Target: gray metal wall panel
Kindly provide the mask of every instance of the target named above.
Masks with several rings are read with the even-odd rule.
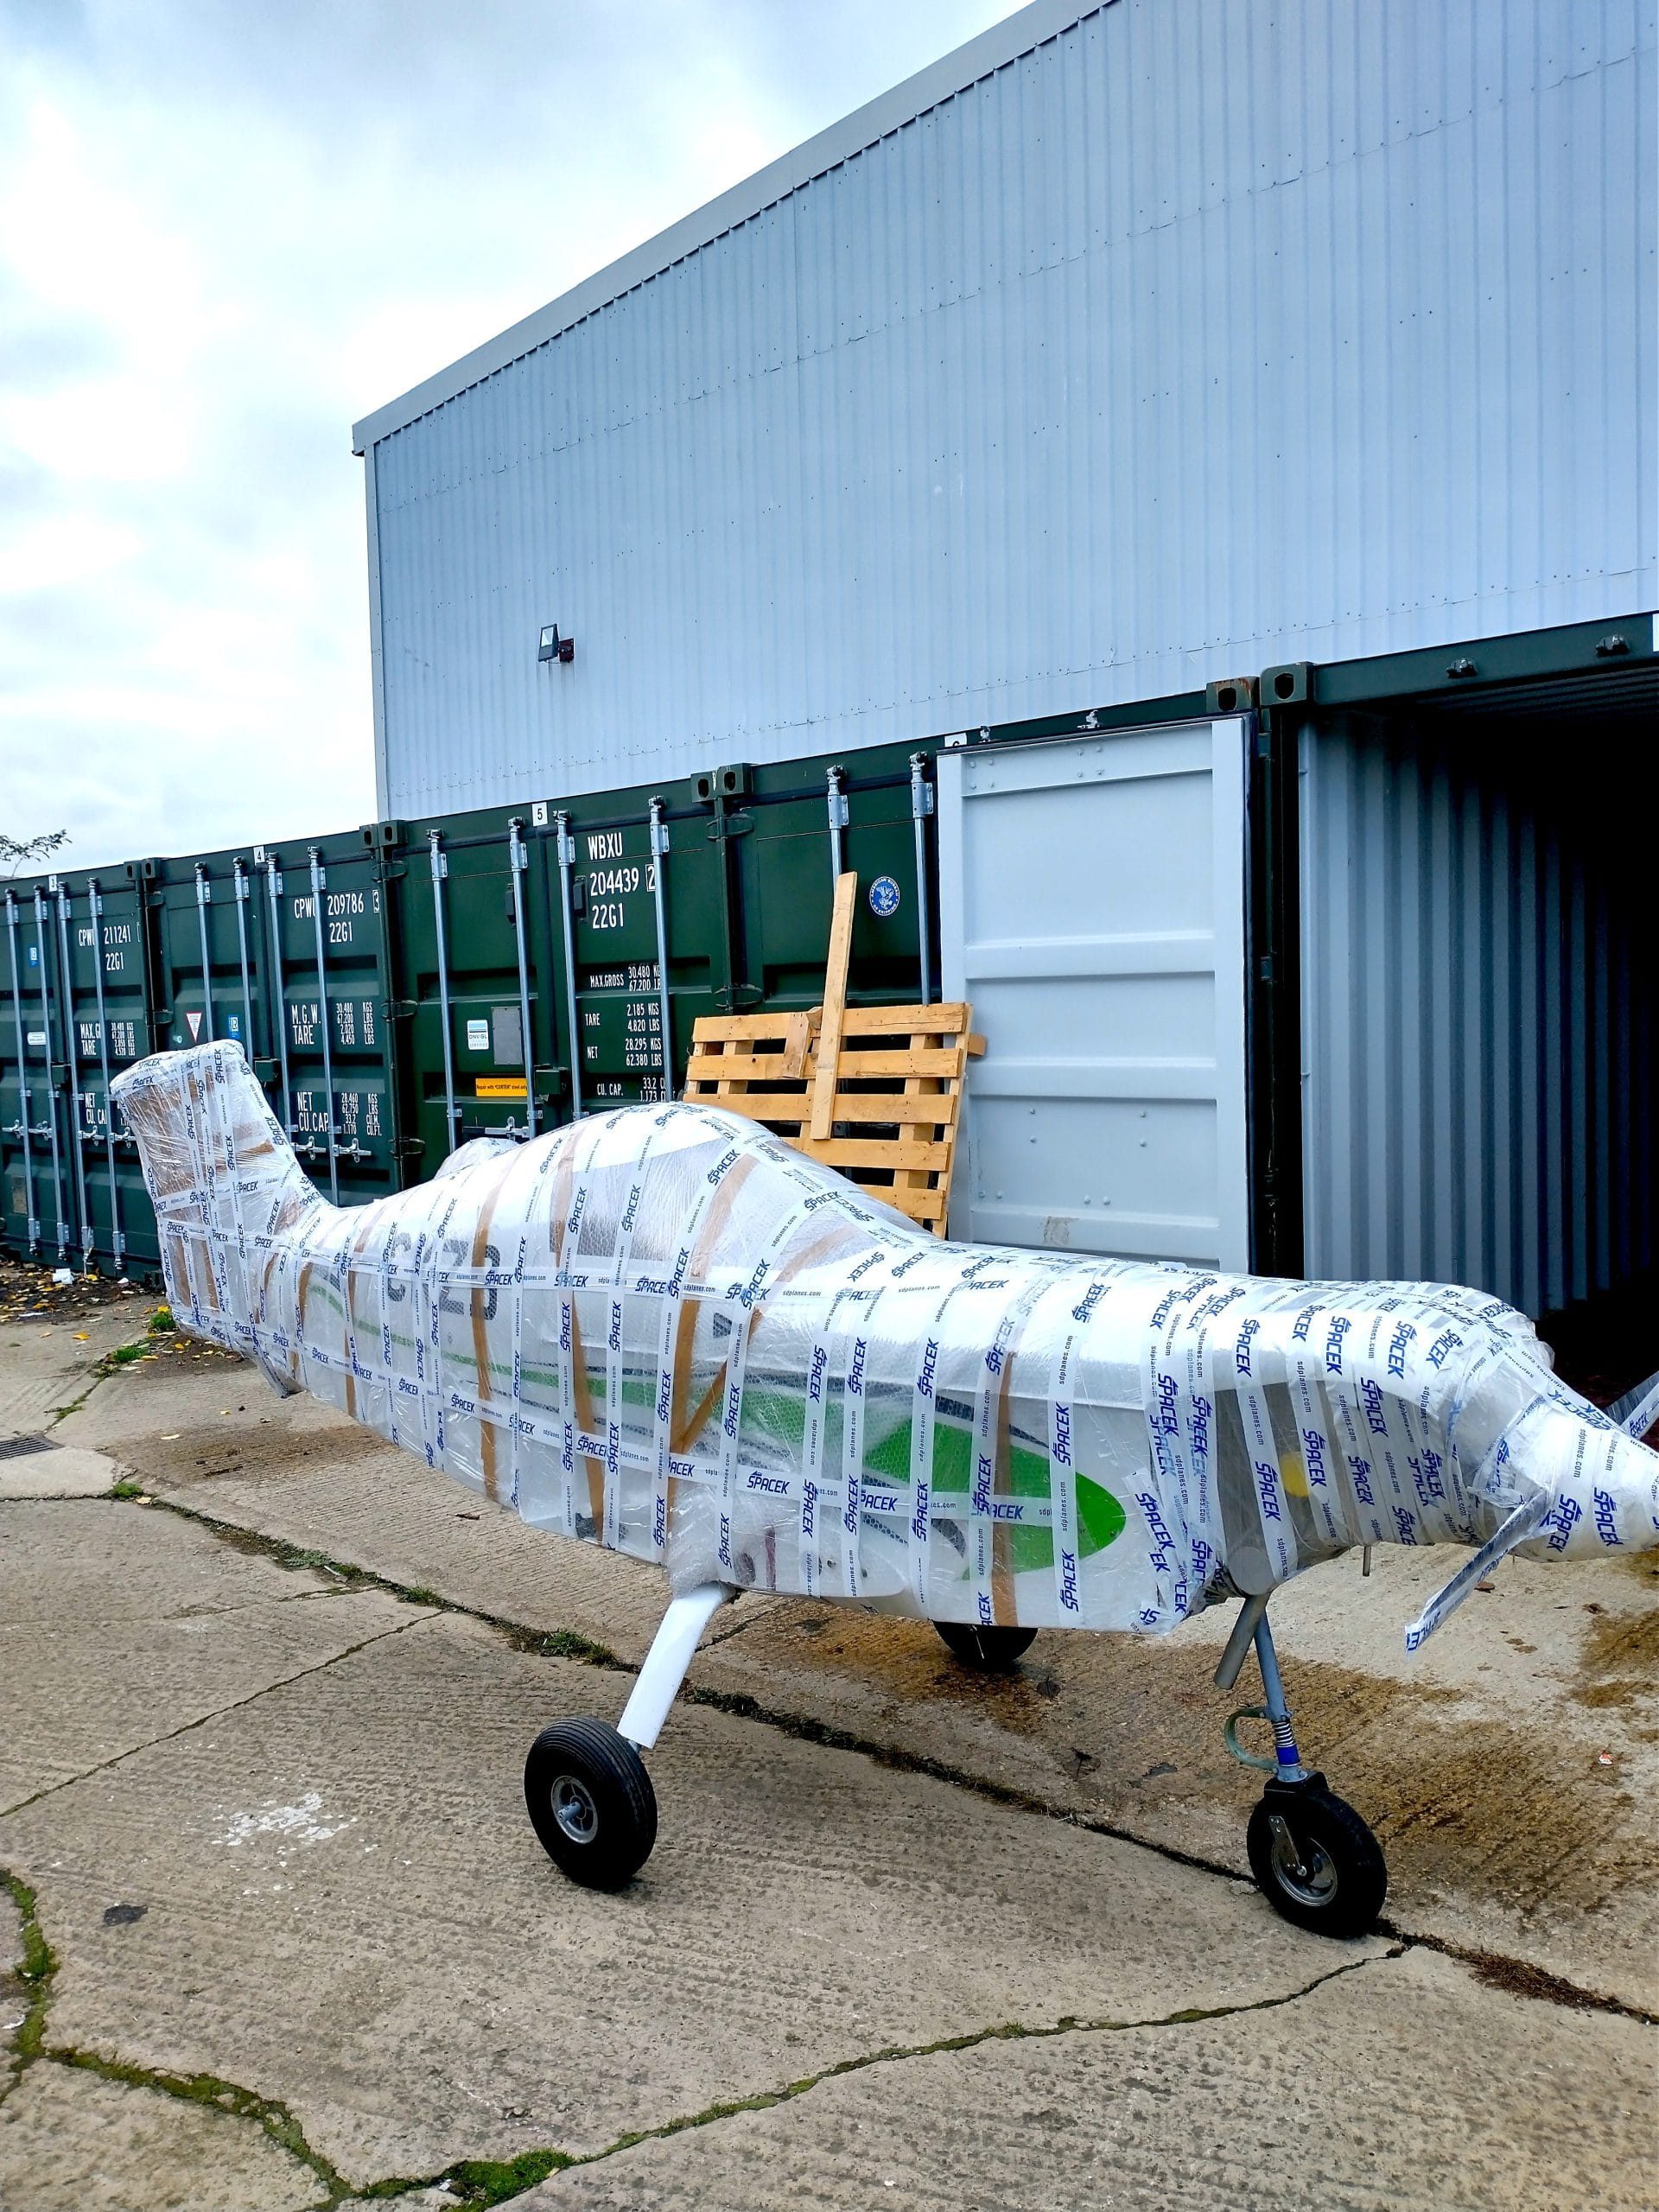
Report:
[[[374,445],[389,808],[407,814],[684,773],[732,757],[764,760],[1171,693],[1284,659],[1329,660],[1615,614],[1659,603],[1656,226],[1659,91],[1653,1],[1119,0],[898,129]],[[574,667],[537,666],[537,630],[554,620],[577,637]]]
[[[1538,1316],[1654,1265],[1655,1050],[1649,860],[1632,824],[1593,802],[1559,745],[1552,766],[1501,744],[1472,745],[1467,729],[1332,720],[1303,736],[1301,795],[1306,1271],[1315,1279],[1417,1278],[1473,1283]]]

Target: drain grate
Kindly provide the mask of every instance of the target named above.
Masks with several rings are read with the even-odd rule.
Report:
[[[0,1438],[0,1460],[25,1457],[60,1448],[57,1444],[39,1434]]]

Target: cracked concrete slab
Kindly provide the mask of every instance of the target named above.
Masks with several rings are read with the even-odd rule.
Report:
[[[521,2212],[748,2212],[892,2204],[908,2212],[1397,2212],[1402,2205],[1456,2207],[1459,2212],[1642,2212],[1650,2205],[1656,2130],[1654,2032],[1620,2018],[1567,2012],[1488,1989],[1446,1959],[1420,1951],[1338,1978],[1281,2008],[1160,2027],[1012,2040],[862,2068],[762,2111],[738,2113],[556,2175],[518,2200]]]
[[[178,1516],[114,1501],[61,1501],[5,1504],[0,1549],[0,1679],[4,1681],[5,1722],[0,1732],[0,1807],[14,1807],[346,1649],[405,1618],[410,1609],[373,1588],[347,1592],[321,1571],[283,1569],[257,1552],[243,1552]]]
[[[0,1319],[0,1437],[37,1432],[51,1425],[55,1412],[80,1400],[93,1384],[100,1361],[119,1346],[143,1335],[156,1303],[151,1299],[101,1290],[97,1296],[108,1301],[86,1305],[76,1290],[62,1311],[49,1311],[38,1319],[16,1311]],[[62,1301],[64,1294],[43,1285],[40,1272],[0,1262],[0,1295],[9,1305]]]
[[[327,2192],[315,2174],[275,2144],[257,2122],[200,2102],[185,2101],[140,2086],[107,2081],[83,2069],[36,2062],[0,2109],[0,2203],[23,2212],[303,2212],[327,2201]]]
[[[1447,1572],[1454,1554],[1389,1549],[1368,1580],[1352,1559],[1304,1576],[1274,1598],[1274,1620],[1306,1751],[1376,1826],[1390,1862],[1390,1917],[1405,1930],[1503,1952],[1643,2009],[1659,2009],[1659,1885],[1650,1835],[1659,1745],[1648,1710],[1659,1661],[1659,1562],[1507,1563],[1414,1660],[1402,1655],[1400,1628]],[[1235,1697],[1216,1691],[1210,1678],[1231,1615],[1218,1608],[1165,1642],[1049,1634],[1003,1681],[964,1675],[926,1627],[802,1601],[749,1599],[717,1621],[690,1679],[789,1723],[821,1727],[1243,1872],[1244,1821],[1259,1784],[1225,1755],[1219,1726],[1230,1707],[1257,1696],[1248,1675]],[[232,1394],[233,1370],[110,1378],[64,1431],[94,1446],[114,1440],[153,1487],[191,1510],[331,1553],[395,1580],[544,1631],[570,1629],[635,1663],[646,1649],[664,1596],[660,1577],[626,1560],[532,1532],[305,1397],[278,1402],[251,1376]]]
[[[285,2107],[356,2189],[387,2174],[434,2177],[454,2158],[581,2151],[888,2046],[930,2044],[1009,2019],[1149,2016],[1287,1994],[1351,1955],[1279,1923],[1255,1891],[1142,1851],[703,1709],[684,1711],[652,1758],[663,1831],[641,1880],[620,1897],[575,1890],[551,1869],[526,1823],[520,1789],[524,1751],[548,1718],[617,1702],[614,1675],[530,1656],[466,1617],[438,1614],[0,1822],[0,1857],[37,1886],[42,1928],[60,1957],[48,2038],[168,2072],[212,2071]],[[143,1917],[107,1924],[115,1893],[146,1904]]]
[[[119,1477],[117,1464],[105,1454],[81,1446],[59,1446],[46,1439],[13,1440],[24,1444],[24,1450],[0,1448],[0,1501],[107,1495]]]

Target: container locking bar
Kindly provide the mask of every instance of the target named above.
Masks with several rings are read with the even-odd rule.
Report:
[[[88,1198],[82,1120],[77,1024],[74,1016],[73,971],[70,953],[71,894],[64,885],[57,887],[57,906],[60,1014],[64,1037],[65,1063],[69,1079],[67,1133],[76,1198],[79,1205],[84,1269],[90,1272],[94,1242]]]
[[[444,884],[448,874],[448,861],[442,849],[442,832],[434,829],[429,835],[445,1088],[445,1156],[455,1148],[458,1129],[458,1108],[456,1103],[448,977]]]
[[[246,916],[246,910],[250,894],[250,880],[239,856],[232,861],[232,874],[243,1003],[244,1037],[241,1040],[245,1056],[251,1068],[254,1058],[254,1033],[251,1012],[251,997]]]
[[[921,1003],[931,1004],[934,997],[931,956],[931,922],[926,821],[935,811],[935,791],[926,775],[927,757],[920,752],[910,756],[911,794],[914,835],[919,950]]]
[[[88,902],[92,930],[100,1069],[104,1093],[105,1166],[111,1210],[112,1256],[118,1268],[125,1249],[117,1173],[115,1117],[111,1089],[109,1031],[104,979],[105,943],[102,920],[103,903],[98,878],[88,879]]]
[[[273,1018],[279,1049],[282,1084],[281,1122],[289,1136],[296,1135],[289,1055],[289,1022],[284,980],[281,910],[283,880],[275,855],[267,856],[266,868],[270,942],[270,958]]]
[[[203,990],[203,1041],[212,1041],[215,1035],[212,1006],[212,967],[207,911],[212,897],[212,889],[206,865],[197,862],[194,871]]]
[[[581,1071],[582,1046],[578,1024],[578,999],[573,936],[571,873],[575,856],[575,845],[569,833],[568,813],[560,810],[554,818],[562,891],[561,905],[570,1049],[573,1120],[582,1119],[583,1113]]]
[[[319,997],[319,1015],[325,1096],[324,1135],[327,1156],[331,1198],[335,1205],[339,1204],[338,1160],[335,1141],[334,1104],[332,1068],[331,1015],[327,988],[324,908],[327,877],[318,847],[308,849]]]
[[[849,823],[849,803],[843,787],[845,771],[841,766],[831,766],[826,772],[826,794],[831,862],[832,889],[843,871],[842,834]]]
[[[509,856],[512,875],[512,906],[518,976],[522,1057],[525,1077],[525,1138],[533,1138],[537,1132],[536,1109],[534,1092],[535,1060],[531,1020],[524,904],[527,887],[528,852],[523,836],[522,818],[515,817],[508,823]]]
[[[650,803],[650,840],[658,959],[662,1081],[662,1097],[671,1102],[674,1096],[674,1064],[665,927],[665,863],[670,844],[662,798],[654,796]]]

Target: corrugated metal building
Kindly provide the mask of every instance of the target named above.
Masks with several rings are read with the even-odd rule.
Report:
[[[1046,717],[1080,732],[1256,708],[1217,737],[1206,790],[1244,820],[1247,853],[1217,872],[1167,969],[1126,967],[1122,921],[1045,912],[1051,967],[1126,1007],[1131,970],[1166,1006],[1214,972],[1215,1007],[1178,1045],[1090,1039],[986,1064],[961,1226],[1113,1250],[1112,1231],[1060,1200],[1122,1115],[1183,1106],[1160,1185],[1155,1138],[1128,1243],[1200,1256],[1336,1273],[1460,1275],[1538,1311],[1653,1264],[1653,977],[1604,810],[1562,804],[1561,737],[1616,784],[1658,701],[1650,611],[1659,605],[1659,37],[1651,1],[1039,0],[359,424],[366,467],[377,747],[383,814],[430,814],[963,731],[999,741]],[[1090,783],[1107,841],[1147,814],[1119,753],[1090,768],[994,766],[941,775],[941,855],[984,851],[994,832],[1044,849],[1036,793]],[[1012,983],[1009,925],[957,882],[941,947],[947,977]],[[1012,1114],[1032,1122],[1019,1188],[1005,1138]],[[569,664],[539,651],[552,624],[576,640]],[[1020,996],[1021,1035],[1048,1019]]]
[[[1211,677],[1575,621],[1655,605],[1659,528],[1655,488],[1654,10],[1634,1],[1122,0],[1095,9],[1040,0],[356,426],[367,469],[381,811],[410,814],[839,748],[1201,688]],[[555,622],[578,641],[572,666],[537,662],[539,629]]]

